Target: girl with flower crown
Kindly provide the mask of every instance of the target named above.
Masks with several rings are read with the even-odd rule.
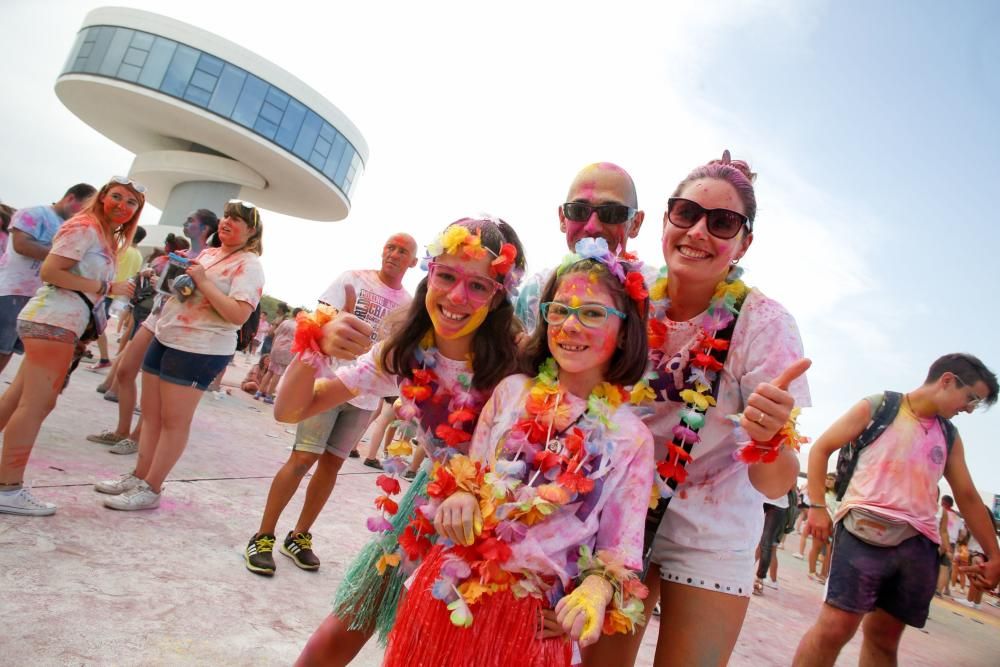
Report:
[[[746,162],[731,160],[728,150],[722,158],[696,169],[675,188],[664,215],[662,245],[666,267],[661,278],[649,288],[655,311],[649,322],[650,370],[633,392],[654,400],[654,415],[647,421],[656,439],[656,484],[647,521],[645,583],[650,589],[645,611],[647,619],[658,597],[662,608],[655,665],[723,665],[728,661],[743,623],[753,585],[754,551],[763,523],[762,502],[785,495],[796,481],[799,437],[794,428],[795,404],[808,405],[809,392],[802,374],[808,366],[794,319],[780,304],[742,283],[737,263],[751,246],[756,208],[752,174]],[[641,640],[641,633],[632,636],[608,638],[584,653],[585,665],[633,665]]]
[[[541,324],[525,347],[525,367],[536,377],[520,374],[502,380],[483,410],[468,456],[458,455],[435,467],[428,490],[431,500],[421,511],[442,538],[426,557],[410,582],[389,642],[384,665],[451,667],[471,665],[532,667],[570,665],[572,640],[588,645],[603,633],[630,632],[641,619],[644,587],[636,576],[641,567],[643,519],[653,476],[652,435],[628,405],[630,396],[623,386],[638,382],[646,365],[645,325],[648,296],[641,276],[618,261],[602,240],[586,239],[556,272],[541,295]]]
[[[300,320],[293,349],[300,354],[286,372],[274,406],[278,421],[296,422],[333,407],[359,394],[402,397],[397,415],[406,434],[392,444],[377,483],[381,493],[374,503],[380,514],[369,519],[367,528],[377,534],[348,568],[335,600],[333,611],[310,638],[297,664],[347,665],[377,629],[384,640],[393,624],[404,581],[416,566],[433,530],[415,509],[425,502],[429,466],[467,452],[481,409],[498,382],[516,370],[517,354],[513,309],[507,296],[524,272],[524,254],[515,231],[502,220],[465,218],[450,225],[428,248],[427,276],[418,286],[407,316],[388,339],[360,357],[355,364],[337,369],[333,377],[315,380],[315,368],[323,369],[323,353],[344,357],[358,348],[358,334],[323,312]],[[402,490],[397,476],[405,470],[412,436],[418,438],[429,459],[400,500],[392,498]]]

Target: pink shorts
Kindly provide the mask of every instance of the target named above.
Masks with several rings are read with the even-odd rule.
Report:
[[[287,368],[287,365],[283,365],[275,363],[274,361],[270,361],[268,365],[268,371],[272,373],[277,377],[281,377]]]

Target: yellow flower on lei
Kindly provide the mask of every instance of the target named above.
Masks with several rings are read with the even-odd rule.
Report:
[[[592,390],[592,395],[597,398],[606,400],[610,408],[613,410],[619,407],[622,401],[622,395],[618,388],[613,384],[606,382],[602,382]]]
[[[383,575],[388,567],[395,567],[399,565],[400,561],[400,555],[396,553],[383,553],[383,554],[376,563],[376,568],[380,576]]]
[[[718,285],[712,299],[719,299],[729,295],[736,303],[749,291],[749,287],[741,280],[736,280],[730,283],[728,282],[723,282]]]
[[[654,401],[656,396],[655,392],[646,381],[643,380],[633,386],[630,395],[630,402],[635,405],[639,405],[647,401]]]
[[[405,438],[393,440],[387,447],[386,450],[390,457],[405,456],[412,455],[413,449],[411,442]]]
[[[667,295],[667,286],[668,282],[667,278],[658,278],[649,289],[649,298],[654,301],[663,300]]]
[[[462,455],[455,455],[450,460],[448,464],[449,469],[454,478],[456,483],[459,488],[467,491],[474,491],[478,486],[477,476],[478,472],[475,464],[468,456]]]
[[[680,392],[680,396],[683,401],[693,406],[703,412],[707,410],[709,406],[717,405],[715,399],[710,395],[702,394],[692,390],[684,390]]]

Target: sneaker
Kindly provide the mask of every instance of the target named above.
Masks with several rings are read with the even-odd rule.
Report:
[[[0,513],[30,516],[46,516],[54,514],[57,507],[51,503],[40,501],[33,496],[29,487],[23,486],[17,490],[0,492]]]
[[[103,394],[107,392],[109,387],[106,384],[102,383],[97,386],[96,391],[99,393]]]
[[[247,569],[254,573],[266,576],[273,576],[275,569],[275,565],[272,554],[275,538],[274,534],[262,534],[253,536],[250,540],[246,548],[244,556]]]
[[[104,400],[111,402],[118,403],[119,401],[117,394],[109,390],[104,393]]]
[[[655,616],[659,617],[661,614],[661,609],[660,602],[657,602],[652,612],[652,615]]]
[[[416,471],[410,470],[408,470],[404,472],[403,477],[408,480],[413,480],[417,474]]]
[[[766,587],[776,590],[779,590],[779,586],[778,581],[767,578],[763,582]]]
[[[320,565],[320,561],[311,548],[311,533],[295,533],[289,532],[282,545],[280,551],[285,555],[291,558],[298,567],[305,570],[317,570]]]
[[[129,438],[124,438],[110,448],[109,452],[113,454],[128,455],[137,453],[138,449],[138,442]]]
[[[349,458],[359,458],[360,454],[356,449],[352,449],[349,454]]]
[[[800,553],[795,553],[794,552],[793,557],[800,560],[804,560],[804,555]]]
[[[101,481],[95,484],[95,490],[99,492],[111,495],[118,495],[130,490],[139,484],[142,481],[134,475],[133,472],[121,474],[118,479],[108,480]]]
[[[86,436],[86,440],[95,443],[109,445],[115,445],[123,439],[123,436],[112,430],[105,430],[98,434]]]
[[[763,581],[760,579],[755,579],[753,583],[752,594],[756,596],[763,596]]]
[[[363,461],[363,465],[376,469],[381,470],[383,469],[383,467],[379,460],[374,458],[367,458]]]
[[[253,397],[254,400],[260,400],[262,396],[262,394],[260,391],[256,391]]]
[[[981,604],[972,602],[966,599],[960,599],[956,598],[955,601],[963,605],[972,609],[976,609],[977,610],[981,608]]]
[[[112,364],[110,360],[106,359],[100,359],[97,363],[89,367],[88,371],[89,370],[94,372],[108,368],[110,368]]]
[[[160,498],[161,494],[153,492],[150,486],[144,480],[138,480],[137,485],[120,495],[110,497],[104,500],[104,505],[111,509],[126,511],[154,509],[159,506]]]
[[[274,397],[270,396],[263,396],[263,398],[261,399],[263,403],[268,404],[274,404],[275,400]]]

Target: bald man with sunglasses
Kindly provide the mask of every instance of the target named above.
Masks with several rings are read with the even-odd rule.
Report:
[[[565,201],[558,209],[560,231],[564,234],[569,252],[573,252],[578,241],[583,238],[604,238],[612,252],[625,253],[628,240],[637,236],[644,219],[644,212],[638,209],[635,185],[629,174],[619,166],[608,162],[598,162],[584,167],[573,179]],[[515,303],[515,311],[529,335],[537,325],[539,316],[539,296],[545,284],[552,275],[552,269],[545,269],[525,279]]]

